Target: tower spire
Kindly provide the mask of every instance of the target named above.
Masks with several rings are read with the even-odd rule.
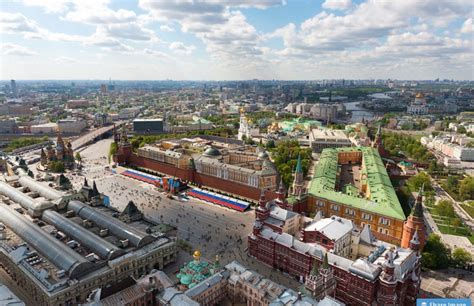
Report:
[[[262,188],[259,201],[259,205],[261,208],[265,208],[266,204],[265,194],[265,190],[263,189]]]
[[[299,152],[297,163],[295,168],[294,179],[292,187],[292,194],[300,198],[303,192],[304,183],[303,172],[301,155]]]
[[[411,249],[417,252],[420,250],[420,242],[418,232],[418,226],[417,226],[414,234],[411,240],[410,241],[410,249]]]
[[[322,268],[324,269],[328,269],[329,268],[328,257],[327,251],[324,256]]]
[[[295,170],[296,173],[303,173],[302,166],[301,155],[299,152],[298,157],[297,164]]]
[[[424,184],[420,187],[415,203],[411,212],[411,216],[412,215],[419,218],[423,218],[423,213],[422,202],[423,198]]]

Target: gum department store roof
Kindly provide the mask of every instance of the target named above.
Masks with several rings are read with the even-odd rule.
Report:
[[[342,148],[331,148],[323,150],[319,162],[315,167],[315,173],[309,187],[309,194],[321,198],[365,211],[401,220],[405,220],[405,215],[392,185],[381,158],[377,150],[370,147],[344,147]],[[338,162],[338,154],[344,152],[352,152],[354,151],[361,151],[363,155],[363,161],[362,174],[366,174],[367,179],[367,184],[371,194],[370,199],[354,196],[344,193],[335,190],[337,176]]]

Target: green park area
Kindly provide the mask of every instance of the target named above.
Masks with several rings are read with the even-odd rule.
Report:
[[[295,170],[298,158],[298,156],[301,156],[303,173],[306,177],[311,161],[311,155],[312,151],[308,148],[302,148],[297,141],[291,140],[293,141],[285,141],[279,142],[277,146],[273,148],[268,148],[271,154],[272,159],[277,169],[281,176],[286,187],[288,187],[291,185],[293,178],[293,173]]]
[[[445,180],[440,180],[440,184],[446,192],[448,192],[452,198],[453,198],[457,201],[474,201],[474,177],[468,176],[464,177],[461,175],[450,175]]]
[[[452,201],[446,200],[441,200],[435,205],[431,206],[427,206],[427,208],[430,212],[441,233],[462,236],[467,237],[474,245],[474,235],[470,228],[463,224],[462,220],[458,217],[454,210]]]
[[[469,201],[467,202],[461,204],[461,205],[464,210],[472,217],[474,218],[474,201]]]
[[[449,249],[442,241],[440,236],[435,234],[430,234],[427,240],[422,253],[422,267],[425,269],[431,269],[435,270],[440,269],[445,269],[449,267],[465,267],[468,263],[472,262],[472,256],[470,252],[462,248],[456,248],[453,250]]]
[[[14,139],[5,147],[4,151],[7,152],[11,152],[17,149],[18,149],[33,145],[48,141],[49,140],[47,136],[45,136],[40,138],[30,137],[22,137]]]

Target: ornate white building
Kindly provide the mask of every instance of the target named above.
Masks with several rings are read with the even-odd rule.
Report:
[[[414,102],[409,105],[406,112],[412,115],[423,115],[428,113],[428,110],[425,97],[423,93],[420,92],[416,94]]]
[[[260,132],[259,128],[254,126],[251,121],[245,115],[244,109],[242,108],[241,107],[240,114],[240,123],[238,133],[238,138],[239,140],[243,140],[245,135],[246,139],[261,135],[260,134]]]

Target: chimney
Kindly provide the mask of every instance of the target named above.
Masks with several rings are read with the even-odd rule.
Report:
[[[298,296],[297,299],[299,302],[302,298],[302,293],[300,292],[298,292]]]

